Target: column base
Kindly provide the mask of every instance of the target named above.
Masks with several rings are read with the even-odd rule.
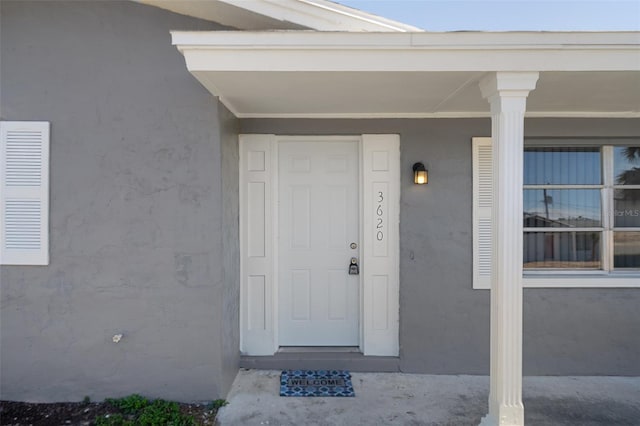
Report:
[[[524,405],[513,407],[502,406],[497,410],[501,413],[498,415],[491,412],[481,419],[479,426],[524,426]]]
[[[479,426],[498,426],[498,422],[496,418],[492,415],[488,414],[482,418],[479,424]]]

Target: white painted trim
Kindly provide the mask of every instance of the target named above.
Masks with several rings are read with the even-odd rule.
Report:
[[[584,185],[580,185],[570,184],[566,185],[560,184],[535,185],[528,184],[530,185],[523,185],[523,189],[546,189],[550,190],[563,189],[602,189],[604,186],[604,184]],[[531,229],[537,229],[536,227]]]
[[[602,236],[600,248],[602,267],[605,271],[609,271],[613,270],[614,260],[614,226],[615,220],[613,215],[615,206],[614,195],[614,150],[613,146],[605,146],[601,148],[602,173],[604,189],[601,193],[602,225],[604,229]]]
[[[543,276],[537,277],[524,275],[523,280],[523,286],[526,288],[640,288],[640,276],[627,277],[607,275],[603,276],[582,276],[578,277],[574,276],[569,277],[555,276]]]
[[[279,166],[278,143],[277,136],[273,135],[270,135],[271,167],[272,172],[271,177],[271,198],[272,196],[271,213],[272,239],[271,244],[273,256],[271,261],[273,281],[273,297],[272,301],[273,323],[273,346],[275,352],[279,347],[279,338],[280,334],[279,325],[279,264],[278,260],[279,254],[279,213],[278,209],[279,201]]]
[[[364,190],[365,186],[364,173],[364,148],[361,135],[359,138],[358,151],[358,164],[359,174],[358,178],[359,212],[359,239],[358,243],[360,248],[360,267],[359,294],[358,292],[360,309],[359,316],[359,349],[361,353],[364,353],[365,343],[365,333],[364,284],[364,274],[366,271],[366,267],[364,264],[364,210],[365,206],[364,201]]]
[[[421,112],[420,113],[410,112],[368,113],[266,113],[239,113],[237,109],[227,100],[221,98],[222,103],[239,118],[269,118],[282,119],[286,118],[301,119],[391,119],[397,118],[416,119],[426,119],[431,118],[435,119],[456,118],[490,118],[490,111],[482,112],[475,111],[463,112],[439,112],[435,113]],[[596,111],[550,111],[546,112],[542,111],[534,111],[525,113],[525,118],[640,118],[640,112],[626,111],[614,112],[604,111],[600,112]]]
[[[380,32],[391,31],[396,32],[423,31],[419,28],[325,0],[201,0],[197,1],[155,0],[132,0],[142,3],[194,17],[212,21],[242,29],[254,29],[258,26],[268,29],[286,29],[304,27],[321,31],[371,31]],[[223,5],[227,13],[220,13]],[[232,13],[233,8],[238,11]]]
[[[172,42],[184,55],[190,71],[394,71],[480,71],[484,72],[505,71],[511,72],[544,71],[640,71],[640,32],[558,33],[514,33],[461,32],[441,33],[381,33],[263,32],[190,32],[172,31]]]
[[[362,30],[373,31],[415,32],[423,31],[422,29],[413,26],[372,14],[356,9],[341,5],[335,2],[322,0],[298,0],[299,2],[307,4],[314,7],[322,9],[334,14],[340,15],[342,18],[347,17],[356,21],[351,24],[347,30],[352,31]]]
[[[49,195],[50,175],[50,123],[46,121],[0,121],[0,265],[49,265]],[[9,228],[4,225],[9,221],[8,216],[12,216],[11,232],[5,233]],[[39,242],[38,246],[33,245],[35,238]],[[37,175],[31,174],[36,169]]]
[[[188,70],[216,95],[225,97],[211,83],[217,73],[242,72],[255,73],[257,79],[262,72],[327,73],[327,79],[334,72],[366,72],[397,73],[400,79],[403,72],[527,72],[534,70],[541,72],[591,72],[640,71],[640,32],[556,33],[515,32],[499,33],[472,32],[434,33],[328,33],[289,31],[285,32],[188,32],[172,31],[172,42],[184,56]],[[319,113],[307,112],[262,112],[258,109],[243,107],[234,100],[224,98],[223,103],[239,118],[461,118],[490,117],[489,111],[388,111],[365,113],[357,111]],[[640,110],[627,106],[611,106],[619,110],[593,110],[593,105],[585,105],[583,110],[559,111],[525,111],[526,118],[640,118]]]
[[[359,163],[360,225],[361,229],[359,244],[361,248],[360,303],[360,349],[365,355],[376,356],[398,356],[399,352],[399,220],[400,198],[400,156],[398,135],[328,136],[319,135],[309,136],[282,136],[259,134],[255,135],[239,135],[240,151],[240,213],[241,291],[240,338],[241,352],[248,355],[273,355],[278,349],[278,264],[277,241],[279,236],[278,225],[278,168],[277,159],[278,143],[286,140],[307,141],[327,141],[346,140],[359,142]],[[249,313],[247,284],[249,269],[247,260],[247,184],[249,180],[247,172],[247,147],[250,143],[269,151],[270,167],[268,187],[271,202],[265,208],[269,210],[271,219],[270,241],[265,241],[265,245],[271,249],[272,256],[266,260],[268,266],[265,274],[272,284],[268,292],[270,296],[265,302],[265,315],[268,326],[263,333],[251,335],[247,327],[247,320]],[[391,196],[389,200],[389,252],[388,261],[389,269],[385,270],[380,257],[367,260],[373,249],[366,245],[372,243],[365,238],[366,207],[370,201],[365,194],[365,189],[372,185],[374,178],[378,183],[381,178],[390,179],[388,183]],[[375,314],[372,310],[371,289],[366,277],[368,273],[386,274],[389,278],[388,304],[387,308],[389,328],[383,330],[373,329],[370,325]],[[371,164],[364,157],[372,148],[389,150],[389,173],[384,176],[377,174],[365,173],[364,164]]]
[[[241,285],[240,290],[240,349],[242,353],[253,355],[273,355],[277,349],[277,318],[275,314],[277,306],[277,295],[275,287],[276,274],[273,268],[273,260],[276,255],[273,221],[273,185],[274,163],[273,153],[274,135],[239,135],[239,149],[240,153],[239,168],[239,205],[240,211],[239,220]],[[263,183],[264,213],[262,224],[259,219],[255,225],[259,227],[258,232],[263,232],[262,254],[251,255],[249,247],[251,243],[247,230],[252,219],[249,214],[249,187],[250,183],[257,184]],[[260,318],[253,318],[262,323],[262,328],[258,327],[252,328],[250,317],[256,310],[248,305],[253,294],[257,297],[253,301],[263,314]],[[250,158],[250,151],[257,154],[254,158],[258,163],[262,152],[262,169],[249,170]],[[262,287],[257,293],[251,294],[250,286],[259,285],[262,277]],[[257,279],[252,284],[252,279]]]
[[[472,198],[472,235],[473,233],[472,252],[473,272],[472,285],[474,289],[490,289],[491,283],[491,273],[487,269],[481,270],[482,259],[491,256],[491,236],[485,233],[481,235],[481,228],[480,224],[481,220],[491,220],[491,215],[492,201],[489,207],[480,205],[480,193],[484,191],[485,197],[492,196],[492,188],[485,188],[481,192],[481,181],[480,176],[482,172],[482,167],[480,159],[481,155],[481,150],[484,150],[483,154],[491,153],[491,137],[474,137],[472,140],[472,179],[473,183]],[[492,182],[484,180],[484,186],[492,186]]]
[[[498,32],[473,31],[453,32],[375,33],[295,31],[274,31],[270,32],[250,31],[172,31],[173,43],[178,45],[232,47],[295,47],[306,46],[311,49],[315,48],[325,50],[334,48],[353,49],[365,48],[382,50],[398,48],[416,48],[428,50],[437,49],[480,50],[488,48],[509,50],[554,48],[570,50],[574,48],[613,50],[624,48],[637,49],[640,44],[640,31],[600,32],[520,32],[516,31]]]
[[[548,271],[546,275],[535,276],[531,274],[525,274],[523,277],[523,288],[554,288],[558,289],[565,288],[601,288],[605,289],[620,288],[640,288],[640,276],[632,276],[596,275],[575,276],[575,272],[572,276],[550,275]],[[488,286],[473,286],[475,290],[491,290]]]
[[[548,111],[530,111],[525,113],[525,118],[640,118],[640,111],[621,111],[617,112],[605,111]]]
[[[236,107],[226,98],[222,96],[216,95],[221,103],[235,116],[239,118],[242,118]]]
[[[400,205],[400,136],[393,134],[363,135],[363,203],[364,207],[363,222],[363,267],[361,271],[364,283],[363,299],[364,307],[364,340],[363,351],[364,355],[385,356],[399,356],[399,216]],[[378,191],[385,191],[383,203],[377,197]],[[383,239],[377,237],[378,231],[384,231]],[[377,311],[384,308],[384,315]],[[384,303],[380,303],[380,298],[384,298]]]
[[[491,150],[492,189],[491,208],[491,236],[492,256],[491,260],[490,371],[489,413],[481,420],[481,425],[488,426],[508,425],[524,426],[524,407],[522,401],[522,337],[523,297],[522,280],[523,225],[522,221],[523,199],[524,116],[527,96],[536,86],[539,76],[538,72],[496,72],[486,76],[479,83],[482,96],[489,102],[492,115]]]
[[[320,31],[396,31],[400,32],[415,31],[422,31],[418,28],[380,17],[324,0],[218,0],[225,3],[280,20],[290,22]]]
[[[640,288],[640,274],[635,271],[611,271],[613,263],[613,220],[612,216],[613,208],[611,204],[612,196],[610,192],[614,185],[612,181],[613,173],[613,160],[612,147],[607,140],[603,140],[596,146],[603,147],[603,183],[599,185],[542,185],[548,188],[589,188],[602,190],[603,227],[597,228],[554,228],[554,232],[597,231],[603,234],[602,260],[604,269],[576,271],[578,270],[560,270],[528,269],[523,272],[523,288]],[[479,279],[479,272],[477,267],[478,247],[478,215],[477,206],[478,190],[477,167],[477,144],[490,143],[491,138],[485,137],[473,137],[472,142],[473,188],[473,285],[473,289],[490,290],[490,281]],[[542,228],[522,228],[528,232],[547,232]],[[523,189],[538,189],[541,185],[523,185]],[[623,228],[634,232],[636,228]]]

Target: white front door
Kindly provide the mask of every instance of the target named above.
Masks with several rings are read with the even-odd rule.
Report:
[[[359,258],[359,146],[357,141],[288,140],[278,142],[278,221],[279,225],[278,258],[279,345],[284,346],[359,346],[359,275],[349,275],[350,258]]]

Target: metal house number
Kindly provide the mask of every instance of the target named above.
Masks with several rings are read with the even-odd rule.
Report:
[[[389,230],[388,226],[389,222],[389,207],[387,198],[389,196],[387,183],[379,182],[375,182],[373,189],[373,204],[371,207],[373,211],[371,212],[373,221],[371,225],[372,249],[372,255],[375,257],[383,257],[388,256],[388,241]]]
[[[382,191],[377,192],[376,225],[376,238],[379,242],[384,240],[384,213],[382,204],[384,200],[384,195]]]

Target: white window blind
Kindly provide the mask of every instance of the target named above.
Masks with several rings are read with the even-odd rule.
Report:
[[[0,264],[9,265],[45,265],[49,264],[48,245],[49,169],[49,122],[18,122],[2,121],[0,125],[0,219]]]
[[[525,157],[524,172],[525,176],[523,221],[524,267],[523,286],[536,288],[573,287],[579,288],[600,287],[640,287],[640,269],[638,265],[640,257],[640,209],[640,148],[634,140],[617,142],[617,146],[599,144],[586,140],[582,148],[565,148],[560,141],[551,148],[541,148],[534,142],[529,148],[525,147],[531,158]],[[473,196],[473,289],[491,289],[493,180],[492,173],[492,138],[472,138]],[[556,182],[554,176],[538,178],[544,184],[537,184],[533,175],[541,173],[557,173],[558,169],[563,182]],[[552,157],[567,157],[564,162],[545,160],[543,168],[533,156],[548,155]],[[534,263],[526,259],[536,256],[546,261]],[[587,233],[592,236],[590,241],[581,236]],[[602,261],[594,262],[595,255],[600,255]],[[569,172],[572,167],[576,169],[574,175]],[[537,243],[546,237],[545,244]],[[576,182],[563,180],[576,178]]]

